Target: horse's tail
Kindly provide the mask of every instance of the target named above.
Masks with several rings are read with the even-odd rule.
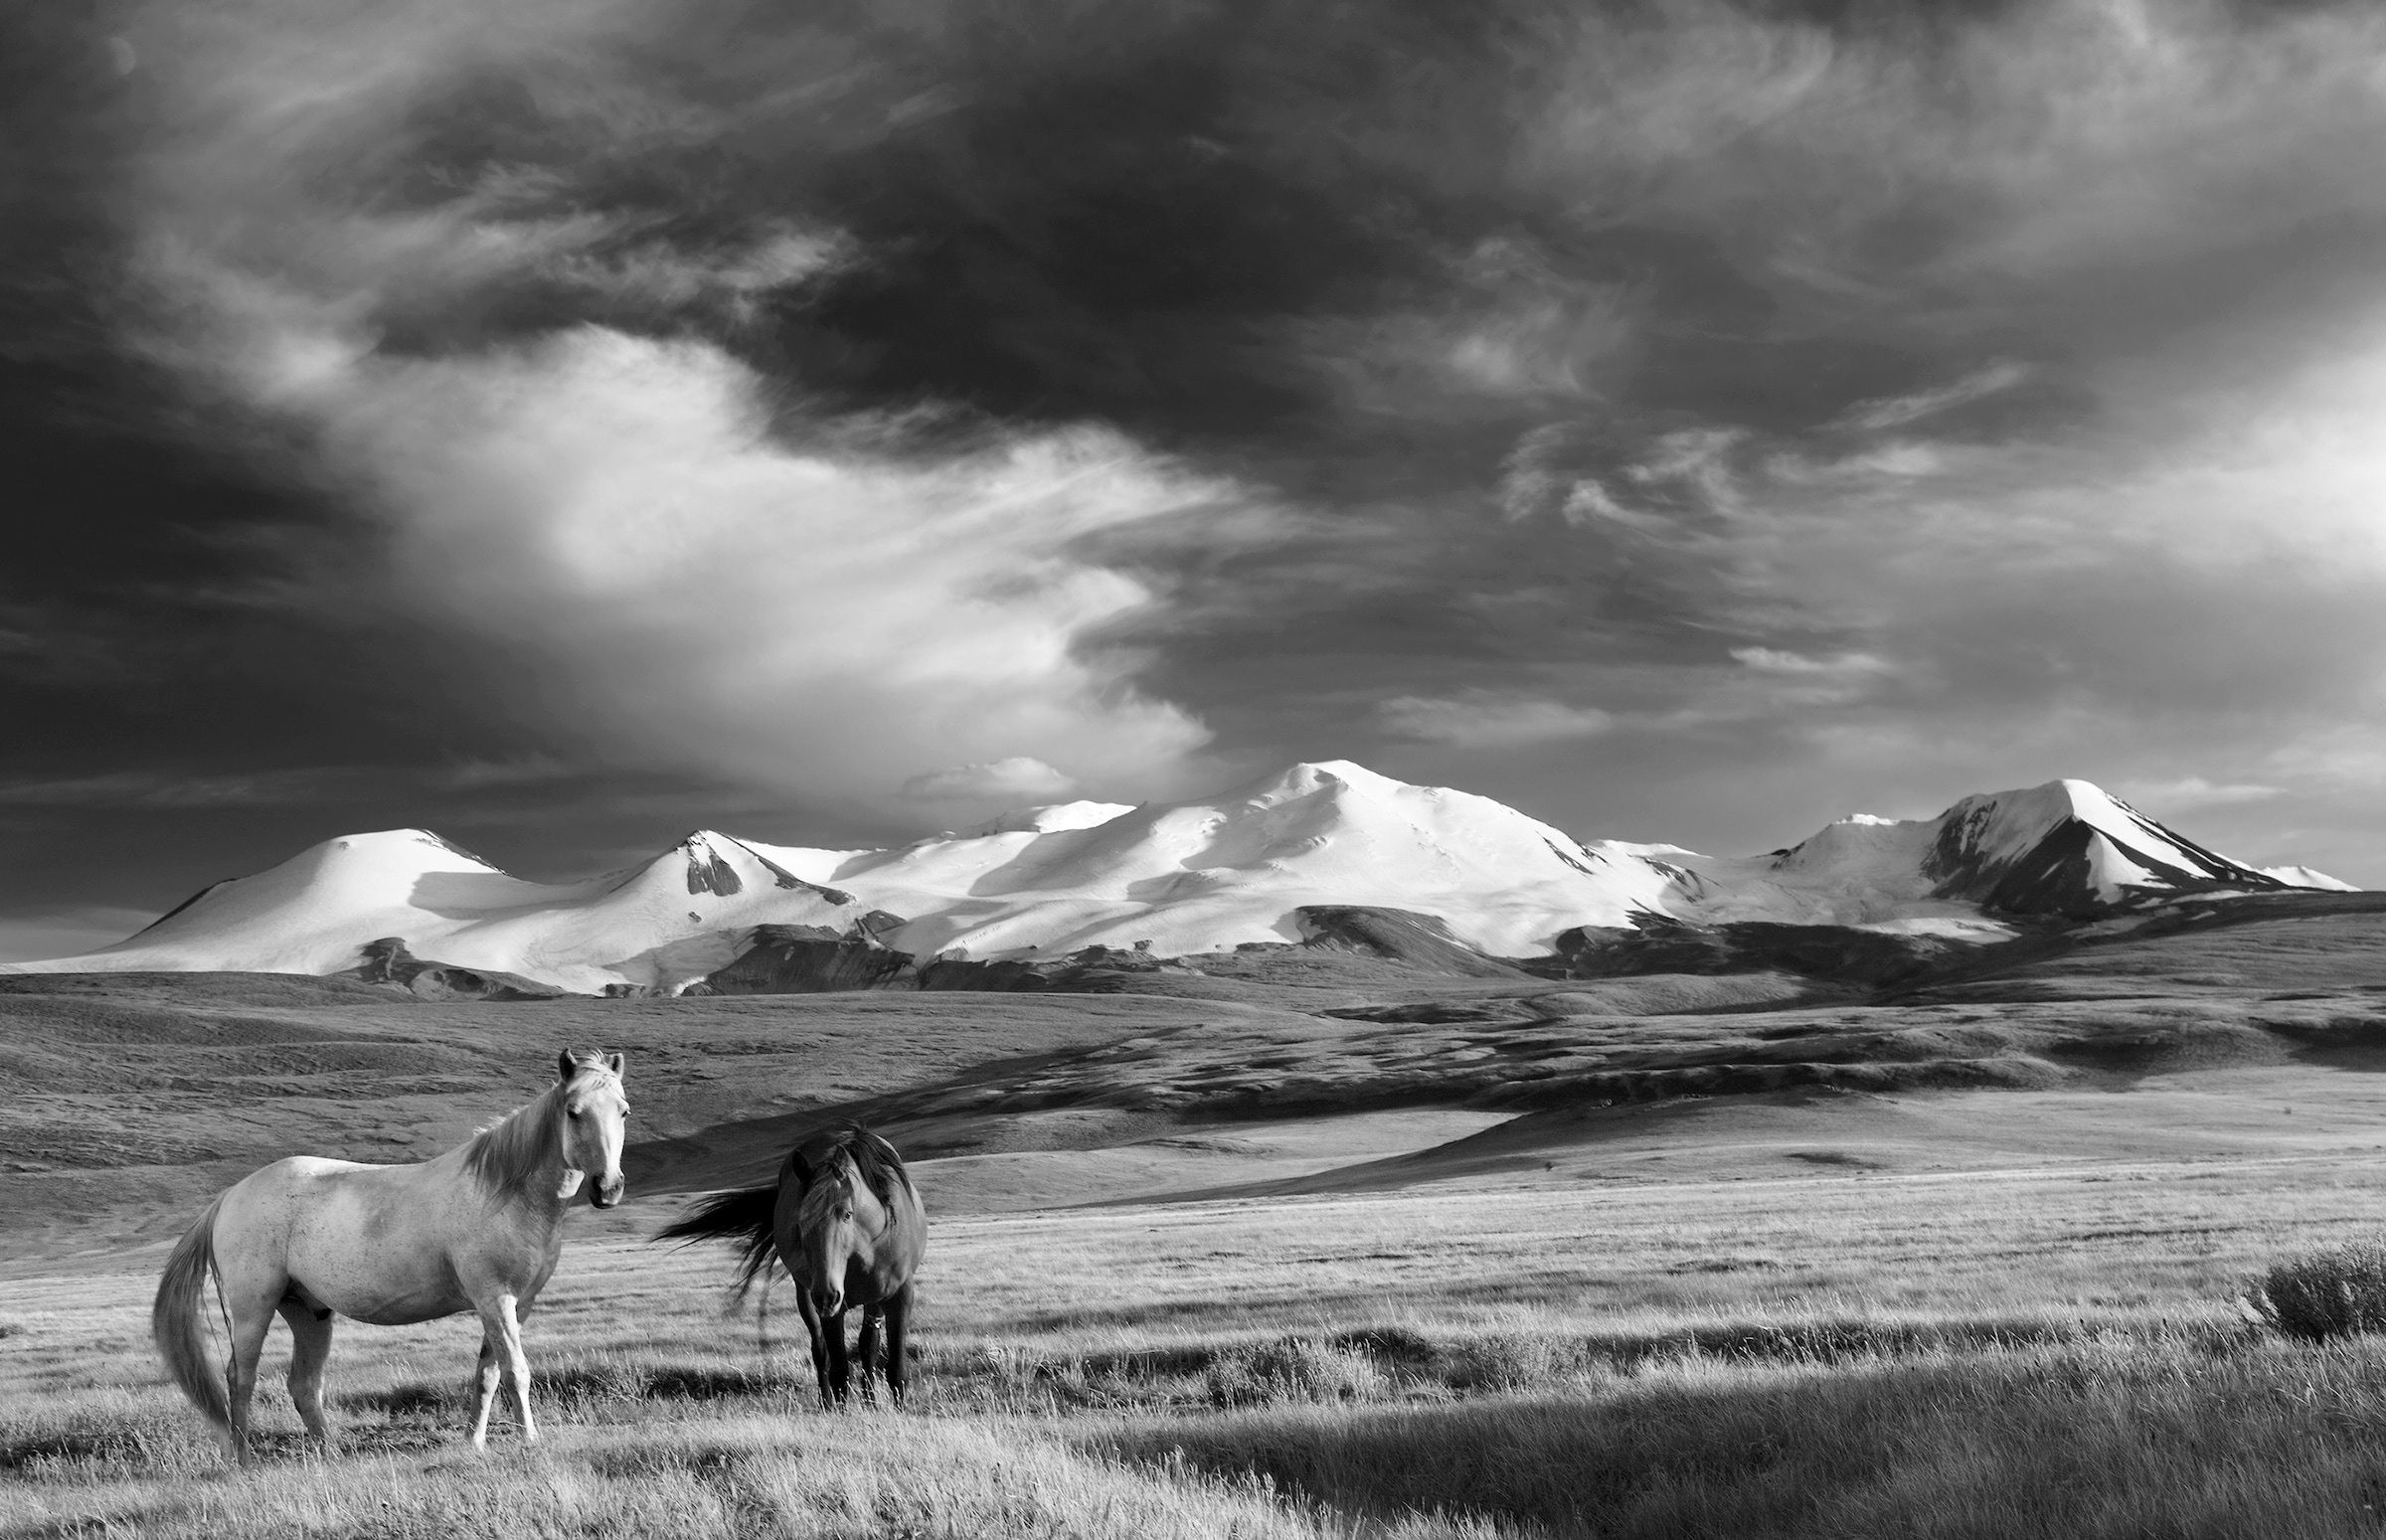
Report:
[[[685,1245],[707,1240],[725,1240],[739,1248],[741,1269],[735,1294],[742,1300],[768,1267],[775,1253],[774,1227],[778,1190],[776,1185],[719,1193],[655,1235],[655,1241],[677,1240]]]
[[[201,1313],[202,1296],[209,1278],[215,1271],[214,1231],[222,1197],[217,1198],[177,1244],[162,1275],[153,1308],[153,1338],[171,1376],[196,1408],[219,1429],[230,1429],[227,1389],[222,1376],[207,1356]]]

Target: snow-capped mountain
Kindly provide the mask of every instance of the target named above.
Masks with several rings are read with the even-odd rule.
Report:
[[[2084,780],[1967,797],[1935,818],[1894,821],[1858,815],[1768,856],[1721,860],[1669,845],[1580,840],[1501,803],[1462,791],[1406,784],[1345,762],[1295,766],[1218,795],[1165,804],[1070,803],[1023,809],[978,827],[881,851],[779,847],[701,830],[645,865],[585,882],[552,886],[519,880],[420,829],[335,838],[258,875],[219,884],[113,948],[0,970],[256,970],[327,974],[358,966],[366,942],[400,938],[415,956],[594,992],[609,985],[674,990],[739,956],[764,924],[848,935],[866,915],[878,942],[922,956],[1044,958],[1097,943],[1166,956],[1300,940],[1302,908],[1364,905],[1437,917],[1453,939],[1496,956],[1538,955],[1574,927],[1624,929],[1649,916],[1705,924],[1766,921],[1996,937],[2017,917],[2083,918],[2191,893],[2274,892],[2334,882],[2298,868],[2296,878],[2248,868],[2181,837]]]
[[[574,884],[546,885],[517,879],[426,831],[411,829],[345,836],[321,843],[262,873],[214,885],[127,941],[89,955],[0,970],[240,970],[324,974],[356,966],[367,941],[397,937],[421,957],[523,975],[588,993],[617,982],[647,984],[700,975],[736,955],[738,931],[760,923],[837,923],[853,910],[850,896],[823,892],[729,836],[700,831],[640,867]]]
[[[2175,833],[2090,782],[2068,778],[2027,789],[1967,796],[1933,819],[1891,820],[1860,814],[1829,826],[1794,847],[1758,858],[1714,860],[1679,851],[1665,858],[1685,871],[1677,914],[1710,922],[1761,920],[1920,929],[1974,928],[2002,916],[2086,918],[2142,900],[2213,891],[2260,892],[2301,885],[2228,859]]]
[[[1491,799],[1455,790],[1405,784],[1345,761],[1292,767],[1214,797],[1125,809],[1101,822],[1079,823],[1085,802],[1043,812],[1068,814],[962,838],[942,837],[888,851],[851,853],[752,846],[801,875],[858,894],[867,906],[903,916],[911,922],[883,940],[921,955],[962,947],[973,957],[1064,951],[1098,943],[1177,955],[1253,941],[1297,941],[1290,911],[1312,904],[1372,905],[1441,915],[1458,939],[1495,955],[1531,953],[1566,925],[1629,925],[1632,913],[1658,906],[1672,879],[1647,862],[1590,851],[1568,834]]]

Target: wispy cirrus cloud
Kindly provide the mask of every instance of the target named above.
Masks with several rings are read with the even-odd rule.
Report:
[[[199,808],[215,806],[264,806],[320,800],[332,794],[352,793],[383,777],[374,771],[343,769],[299,769],[226,774],[183,774],[146,770],[125,770],[85,776],[0,780],[0,805],[27,807],[118,807]]]
[[[2189,810],[2270,800],[2284,794],[2281,786],[2253,782],[2215,783],[2200,776],[2187,776],[2169,780],[2129,780],[2116,788],[2137,805],[2144,809]]]
[[[1067,796],[1079,791],[1079,783],[1042,760],[1017,755],[998,761],[953,767],[910,778],[901,788],[906,797],[922,801],[1018,801]]]
[[[1999,360],[1947,385],[1905,395],[1860,402],[1845,411],[1829,426],[1872,432],[1905,426],[1987,398],[2025,382],[2032,371],[2024,364]]]
[[[1894,671],[1894,664],[1871,653],[1853,652],[1827,656],[1814,656],[1787,649],[1758,646],[1731,648],[1731,655],[1745,666],[1762,673],[1801,677],[1832,677],[1845,678],[1884,674]]]
[[[1383,702],[1377,712],[1381,729],[1392,736],[1464,748],[1496,750],[1526,747],[1595,737],[1612,729],[1614,718],[1600,709],[1532,696],[1473,691],[1452,697],[1402,696]]]

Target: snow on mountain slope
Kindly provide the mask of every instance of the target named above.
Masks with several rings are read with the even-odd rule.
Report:
[[[1042,833],[1093,827],[1133,809],[1132,805],[1089,800],[1020,808],[1003,813],[969,831],[971,836],[1019,832]]]
[[[1254,941],[1295,941],[1291,910],[1311,904],[1374,905],[1440,915],[1461,941],[1500,955],[1542,951],[1557,931],[1576,924],[1627,926],[1632,912],[1657,906],[1671,879],[1646,862],[1599,855],[1558,830],[1488,798],[1453,790],[1408,785],[1344,761],[1295,767],[1211,798],[1130,808],[1093,826],[1010,830],[857,855],[826,871],[813,864],[819,853],[756,848],[912,922],[884,939],[899,948],[928,955],[959,946],[975,957],[1059,952],[1097,943],[1179,954]]]
[[[401,937],[416,955],[470,967],[518,973],[588,993],[612,983],[668,986],[730,961],[744,933],[757,923],[846,925],[861,912],[849,898],[804,881],[735,838],[701,831],[642,866],[577,884],[545,885],[519,880],[422,830],[396,830],[331,839],[257,875],[216,884],[126,941],[83,956],[10,966],[4,971],[244,970],[323,974],[355,967],[367,941]]]
[[[2289,865],[2285,866],[2258,868],[2262,873],[2294,888],[2345,892],[2361,891],[2356,886],[2306,866]]]
[[[1627,928],[1646,914],[1711,925],[1750,920],[1994,938],[2019,916],[2081,918],[2178,894],[2343,885],[2301,868],[2259,872],[2190,842],[2084,780],[1967,797],[1934,818],[1896,821],[1858,815],[1767,856],[1720,860],[1670,845],[1579,841],[1485,796],[1400,782],[1344,761],[1298,766],[1214,796],[1167,804],[1069,803],[1018,810],[979,827],[879,851],[778,847],[701,830],[646,864],[576,885],[523,882],[420,829],[344,836],[255,876],[217,885],[128,941],[84,956],[0,967],[0,971],[231,969],[325,973],[357,966],[365,942],[399,937],[417,958],[518,974],[591,993],[612,984],[673,990],[740,955],[759,925],[815,926],[845,934],[869,910],[903,917],[882,941],[920,956],[959,949],[974,958],[1049,956],[1097,943],[1176,955],[1300,938],[1295,911],[1308,906],[1373,906],[1438,916],[1456,939],[1497,956],[1544,954],[1570,927]]]

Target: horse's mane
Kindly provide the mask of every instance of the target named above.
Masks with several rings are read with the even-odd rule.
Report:
[[[464,1167],[495,1197],[509,1202],[527,1195],[533,1181],[552,1155],[560,1157],[561,1135],[558,1127],[561,1082],[505,1117],[476,1131],[464,1149]]]
[[[816,1220],[819,1206],[826,1201],[832,1185],[820,1180],[837,1162],[839,1155],[850,1157],[856,1171],[885,1208],[891,1228],[899,1222],[895,1188],[917,1197],[901,1156],[889,1142],[857,1122],[842,1129],[819,1161],[800,1161],[798,1168],[802,1175],[802,1191],[798,1211],[807,1224]]]
[[[508,1202],[525,1196],[551,1156],[561,1159],[561,1099],[572,1083],[559,1081],[537,1098],[496,1122],[478,1129],[464,1148],[464,1166],[495,1197]],[[600,1059],[575,1051],[576,1081],[581,1073],[610,1074]]]

